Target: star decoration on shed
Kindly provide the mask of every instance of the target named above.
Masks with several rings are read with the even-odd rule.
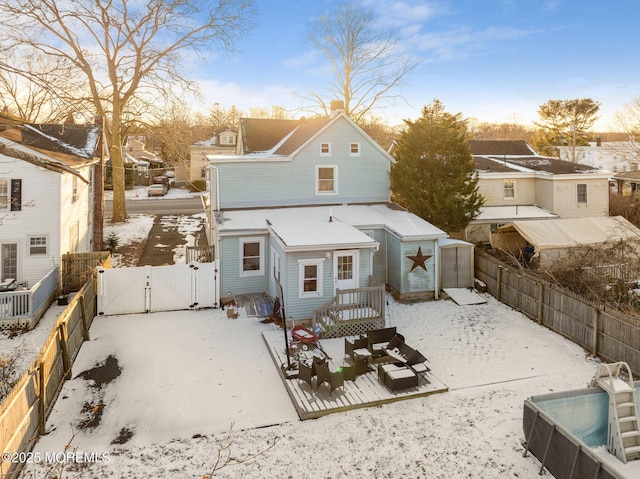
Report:
[[[422,251],[420,246],[416,255],[407,255],[406,257],[411,260],[413,264],[410,271],[411,272],[418,267],[420,267],[426,271],[427,271],[425,263],[428,259],[432,257],[432,255],[423,255]]]

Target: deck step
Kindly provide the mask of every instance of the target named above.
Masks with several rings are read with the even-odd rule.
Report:
[[[640,453],[640,446],[633,446],[631,447],[625,448],[624,451],[627,456],[634,454]]]
[[[619,422],[622,423],[634,422],[635,420],[637,423],[638,419],[637,416],[633,415],[632,416],[622,417],[619,418]]]
[[[626,408],[635,407],[635,403],[631,402],[626,402],[617,404],[617,409]]]
[[[623,432],[622,431],[621,436],[623,439],[635,437],[640,437],[640,431],[635,430],[633,431]]]

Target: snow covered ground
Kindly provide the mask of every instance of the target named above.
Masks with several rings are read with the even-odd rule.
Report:
[[[597,361],[587,356],[582,349],[486,295],[487,304],[463,306],[444,300],[407,305],[390,301],[388,324],[397,327],[411,345],[428,356],[433,373],[450,388],[448,392],[377,407],[337,413],[315,420],[299,421],[261,336],[276,327],[242,315],[231,321],[222,310],[185,311],[95,318],[91,331],[92,340],[84,344],[73,368],[73,379],[66,383],[47,425],[48,433],[35,445],[34,454],[87,453],[81,465],[76,456],[58,463],[53,471],[42,465],[30,465],[22,478],[44,478],[48,472],[62,473],[60,477],[165,478],[201,478],[211,473],[219,455],[241,463],[215,470],[215,478],[476,478],[538,478],[539,462],[531,456],[523,457],[522,405],[527,396],[585,387],[596,370]],[[19,343],[26,347],[25,362],[37,352],[62,308],[54,306],[35,330],[14,339],[0,338],[0,353]],[[112,225],[127,242],[137,242],[151,226],[150,216],[132,217],[127,224]]]
[[[229,450],[233,459],[240,460],[258,453],[253,460],[216,470],[215,477],[306,478],[538,478],[539,463],[532,457],[523,458],[522,403],[528,396],[584,387],[592,377],[597,363],[578,347],[487,296],[488,304],[463,306],[444,300],[406,305],[390,301],[388,322],[404,334],[410,344],[428,356],[433,373],[450,388],[449,392],[376,407],[337,413],[315,420],[299,421],[262,339],[262,332],[276,328],[244,315],[232,321],[220,310],[191,311],[96,318],[91,330],[92,340],[83,346],[73,370],[74,379],[67,382],[47,425],[49,433],[41,438],[34,451],[42,454],[63,451],[72,434],[72,426],[88,425],[74,437],[70,449],[95,454],[109,461],[84,464],[67,477],[162,477],[201,478],[210,472],[232,424]],[[43,477],[43,468],[31,467],[22,477]]]

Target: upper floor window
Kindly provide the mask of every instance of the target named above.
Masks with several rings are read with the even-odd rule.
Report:
[[[77,176],[73,175],[72,180],[72,197],[71,202],[73,203],[77,201],[78,199],[78,180]]]
[[[320,155],[323,156],[330,156],[331,154],[331,147],[330,143],[321,143],[320,146]]]
[[[240,258],[241,262],[240,267],[240,276],[256,276],[264,274],[264,238],[240,238]]]
[[[4,179],[0,179],[0,209],[4,209],[8,208],[9,202],[9,191],[8,180]]]
[[[47,236],[30,236],[29,239],[29,255],[47,255]]]
[[[350,146],[350,156],[360,156],[360,143],[351,143]]]
[[[576,192],[577,194],[577,203],[580,204],[586,204],[587,202],[587,184],[577,184]]]
[[[515,199],[515,180],[511,179],[507,179],[503,180],[503,199]]]
[[[316,194],[337,194],[337,166],[316,166]]]

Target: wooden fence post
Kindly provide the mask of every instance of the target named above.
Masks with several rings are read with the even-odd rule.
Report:
[[[541,325],[543,324],[544,312],[544,283],[540,282],[539,285],[538,303],[538,307],[537,322]]]
[[[46,385],[45,364],[44,360],[39,363],[39,434],[43,436],[46,432],[46,403],[47,399],[46,394]]]
[[[501,288],[502,278],[503,268],[500,264],[498,267],[497,284],[496,299],[501,302]]]
[[[59,333],[62,351],[63,369],[65,373],[65,378],[70,380],[72,376],[71,371],[71,360],[69,352],[68,344],[67,321],[63,321],[59,326]]]
[[[601,310],[597,307],[595,307],[594,310],[593,328],[592,347],[592,355],[597,358],[599,346],[599,330]]]
[[[89,341],[90,339],[89,329],[87,325],[87,321],[85,307],[84,294],[82,294],[79,299],[79,302],[81,318],[83,337],[84,341]]]

